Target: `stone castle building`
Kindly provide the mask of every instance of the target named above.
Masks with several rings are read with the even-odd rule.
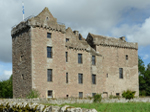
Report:
[[[107,97],[110,95],[120,95],[125,90],[129,89],[136,92],[137,97],[139,93],[138,74],[138,56],[137,52],[138,48],[138,44],[126,42],[125,37],[116,38],[97,35],[89,33],[85,40],[78,31],[74,31],[70,28],[66,28],[64,24],[59,24],[56,20],[46,7],[40,14],[25,21],[20,23],[12,29],[11,33],[12,37],[13,77],[13,97],[25,97],[29,93],[31,89],[35,89],[39,91],[41,97],[47,98],[74,97],[85,97],[94,95],[97,93],[103,94],[103,97]]]

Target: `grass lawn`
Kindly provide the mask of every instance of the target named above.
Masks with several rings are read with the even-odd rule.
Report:
[[[78,107],[90,109],[95,108],[97,111],[102,112],[150,112],[150,104],[149,102],[145,103],[140,102],[136,103],[131,102],[129,103],[98,103],[88,104],[84,103],[80,104],[64,104],[60,106],[69,105],[74,107]]]

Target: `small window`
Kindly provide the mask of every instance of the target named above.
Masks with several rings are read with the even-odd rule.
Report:
[[[120,93],[116,93],[116,96],[120,96]]]
[[[66,42],[70,41],[68,40],[70,39],[66,38]]]
[[[46,17],[46,21],[47,20],[50,18]]]
[[[47,38],[51,38],[51,33],[47,33]]]
[[[126,55],[126,60],[128,60],[128,55]]]
[[[78,83],[81,84],[83,83],[83,74],[79,73],[78,76]]]
[[[96,63],[95,56],[92,56],[92,65],[95,65]]]
[[[69,96],[70,95],[66,95],[67,99]]]
[[[78,63],[82,64],[82,54],[78,54]]]
[[[108,72],[106,75],[107,79],[108,77]]]
[[[68,71],[66,74],[66,83],[68,83]]]
[[[52,90],[48,90],[48,94],[47,92],[48,96],[47,94],[48,98],[53,98],[53,91]]]
[[[96,75],[94,74],[92,74],[92,84],[96,84]]]
[[[83,98],[83,92],[79,92],[79,98]]]
[[[92,93],[92,97],[94,97],[96,94],[97,93]]]
[[[52,82],[52,69],[48,69],[47,72],[47,80],[48,82]]]
[[[123,68],[119,68],[119,78],[122,79],[123,79]]]
[[[66,52],[66,62],[68,62],[68,52]]]
[[[52,58],[52,47],[47,47],[47,56],[48,58]]]
[[[25,79],[25,77],[23,73],[22,76],[21,76],[24,81]]]
[[[20,61],[24,60],[23,59],[23,55],[20,56]]]

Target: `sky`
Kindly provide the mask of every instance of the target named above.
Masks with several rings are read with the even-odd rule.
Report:
[[[142,59],[146,66],[150,61],[150,0],[24,0],[25,14],[25,18],[26,18],[32,15],[36,16],[46,7],[48,7],[53,16],[58,19],[57,21],[65,24],[66,28],[70,27],[74,30],[78,30],[82,34],[85,39],[89,32],[94,34],[101,35],[109,36],[118,38],[125,35],[127,42],[137,42],[139,47],[138,54]],[[0,0],[0,29],[0,80],[7,80],[12,73],[12,43],[11,30],[13,26],[18,24],[23,20],[22,7],[22,0]]]

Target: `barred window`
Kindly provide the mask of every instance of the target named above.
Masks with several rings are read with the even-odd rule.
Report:
[[[123,68],[119,68],[119,78],[123,79]]]
[[[79,73],[78,76],[78,83],[81,84],[83,83],[83,74]]]
[[[48,82],[52,82],[52,69],[48,69],[47,72],[47,80]]]
[[[52,47],[47,47],[47,56],[48,58],[52,58]]]
[[[96,84],[96,75],[94,74],[92,74],[92,84]]]
[[[95,65],[96,63],[96,61],[95,56],[92,56],[92,65]]]
[[[78,63],[82,63],[82,54],[78,54]]]

